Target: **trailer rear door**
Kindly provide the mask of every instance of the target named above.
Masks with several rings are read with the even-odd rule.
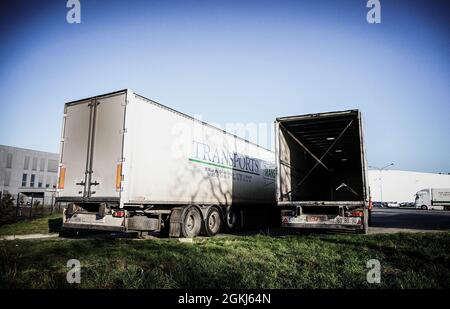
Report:
[[[91,158],[92,174],[89,187],[89,193],[90,197],[120,197],[120,189],[121,173],[123,136],[124,132],[124,122],[126,97],[125,93],[121,95],[98,99],[95,111],[95,121],[93,127],[93,138]]]
[[[59,197],[80,198],[85,201],[94,200],[108,201],[112,199],[116,201],[120,200],[122,169],[121,171],[125,112],[126,91],[66,104],[61,166],[65,173],[59,172],[62,178]]]
[[[62,165],[61,169],[65,171],[63,175],[60,170],[60,175],[63,179],[59,181],[60,196],[82,197],[86,194],[85,189],[87,162],[89,132],[90,126],[91,110],[89,106],[90,101],[86,101],[68,105],[66,104],[63,136],[62,159]]]

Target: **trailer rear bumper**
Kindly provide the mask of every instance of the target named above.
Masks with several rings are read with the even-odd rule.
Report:
[[[322,229],[341,230],[363,230],[363,225],[361,224],[357,225],[351,224],[339,224],[319,223],[284,223],[286,224],[282,224],[282,227],[294,228],[313,229]]]
[[[304,228],[319,229],[331,229],[354,230],[364,230],[364,217],[350,217],[336,216],[330,217],[326,215],[302,215],[296,216],[282,215],[282,227]]]
[[[115,226],[107,226],[99,224],[90,224],[70,223],[63,223],[63,228],[81,230],[98,230],[116,232],[124,232],[127,230],[123,227]]]
[[[111,215],[100,216],[99,214],[95,213],[76,213],[70,216],[66,216],[66,212],[64,210],[63,219],[63,228],[70,229],[99,230],[117,232],[122,232],[126,231],[125,218],[123,217],[114,217]]]

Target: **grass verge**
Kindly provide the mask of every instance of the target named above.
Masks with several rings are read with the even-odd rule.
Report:
[[[56,214],[47,215],[40,218],[28,220],[28,219],[18,222],[10,224],[7,224],[0,226],[0,236],[13,235],[38,234],[45,234],[58,231],[58,230],[62,223],[62,214],[58,213],[54,213]]]
[[[65,288],[69,287],[92,288],[448,288],[450,284],[450,233],[407,233],[409,234],[361,235],[302,235],[274,237],[261,235],[236,237],[196,238],[193,243],[181,243],[173,239],[132,240],[128,239],[105,240],[85,239],[68,240],[0,241],[0,288]],[[66,282],[67,264],[68,259],[78,259],[81,263],[81,284],[71,286]],[[381,264],[381,284],[371,284],[367,282],[367,262],[371,259],[378,259]]]

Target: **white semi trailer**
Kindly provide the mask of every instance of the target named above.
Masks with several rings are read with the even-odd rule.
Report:
[[[343,111],[277,118],[275,123],[277,176],[277,186],[276,191],[277,203],[281,208],[282,226],[298,228],[313,228],[346,229],[361,232],[367,232],[371,207],[367,177],[367,167],[365,153],[361,113],[357,110]]]
[[[64,214],[63,227],[67,229],[91,229],[111,231],[136,231],[140,232],[167,231],[173,237],[194,237],[200,233],[210,236],[215,235],[223,225],[230,230],[241,225],[248,219],[258,219],[258,211],[275,204],[275,174],[274,153],[264,148],[139,95],[128,89],[72,102],[65,103],[60,155],[58,194],[58,201],[68,203]]]
[[[419,208],[425,210],[450,210],[450,188],[430,188],[421,190],[416,193],[415,204],[415,208]]]

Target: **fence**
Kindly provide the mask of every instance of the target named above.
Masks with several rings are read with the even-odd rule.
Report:
[[[37,194],[32,193],[28,194],[19,193],[15,196],[7,195],[2,195],[0,206],[0,223],[3,224],[19,221],[22,219],[33,218],[39,217],[54,213],[61,213],[67,205],[67,203],[56,202],[54,194],[45,196],[43,193]]]
[[[51,196],[40,195],[36,196],[33,194],[29,195],[25,195],[25,199],[23,194],[19,193],[16,199],[16,217],[28,217],[30,218],[55,213],[53,212],[61,213],[66,205],[66,203],[63,204],[55,201],[55,197],[53,193]]]
[[[22,217],[33,218],[42,216],[54,213],[62,213],[62,212],[65,206],[66,208],[66,203],[62,203],[58,202],[59,203],[54,203],[50,205],[45,204],[23,205],[16,205],[16,214],[15,212],[16,217]]]

